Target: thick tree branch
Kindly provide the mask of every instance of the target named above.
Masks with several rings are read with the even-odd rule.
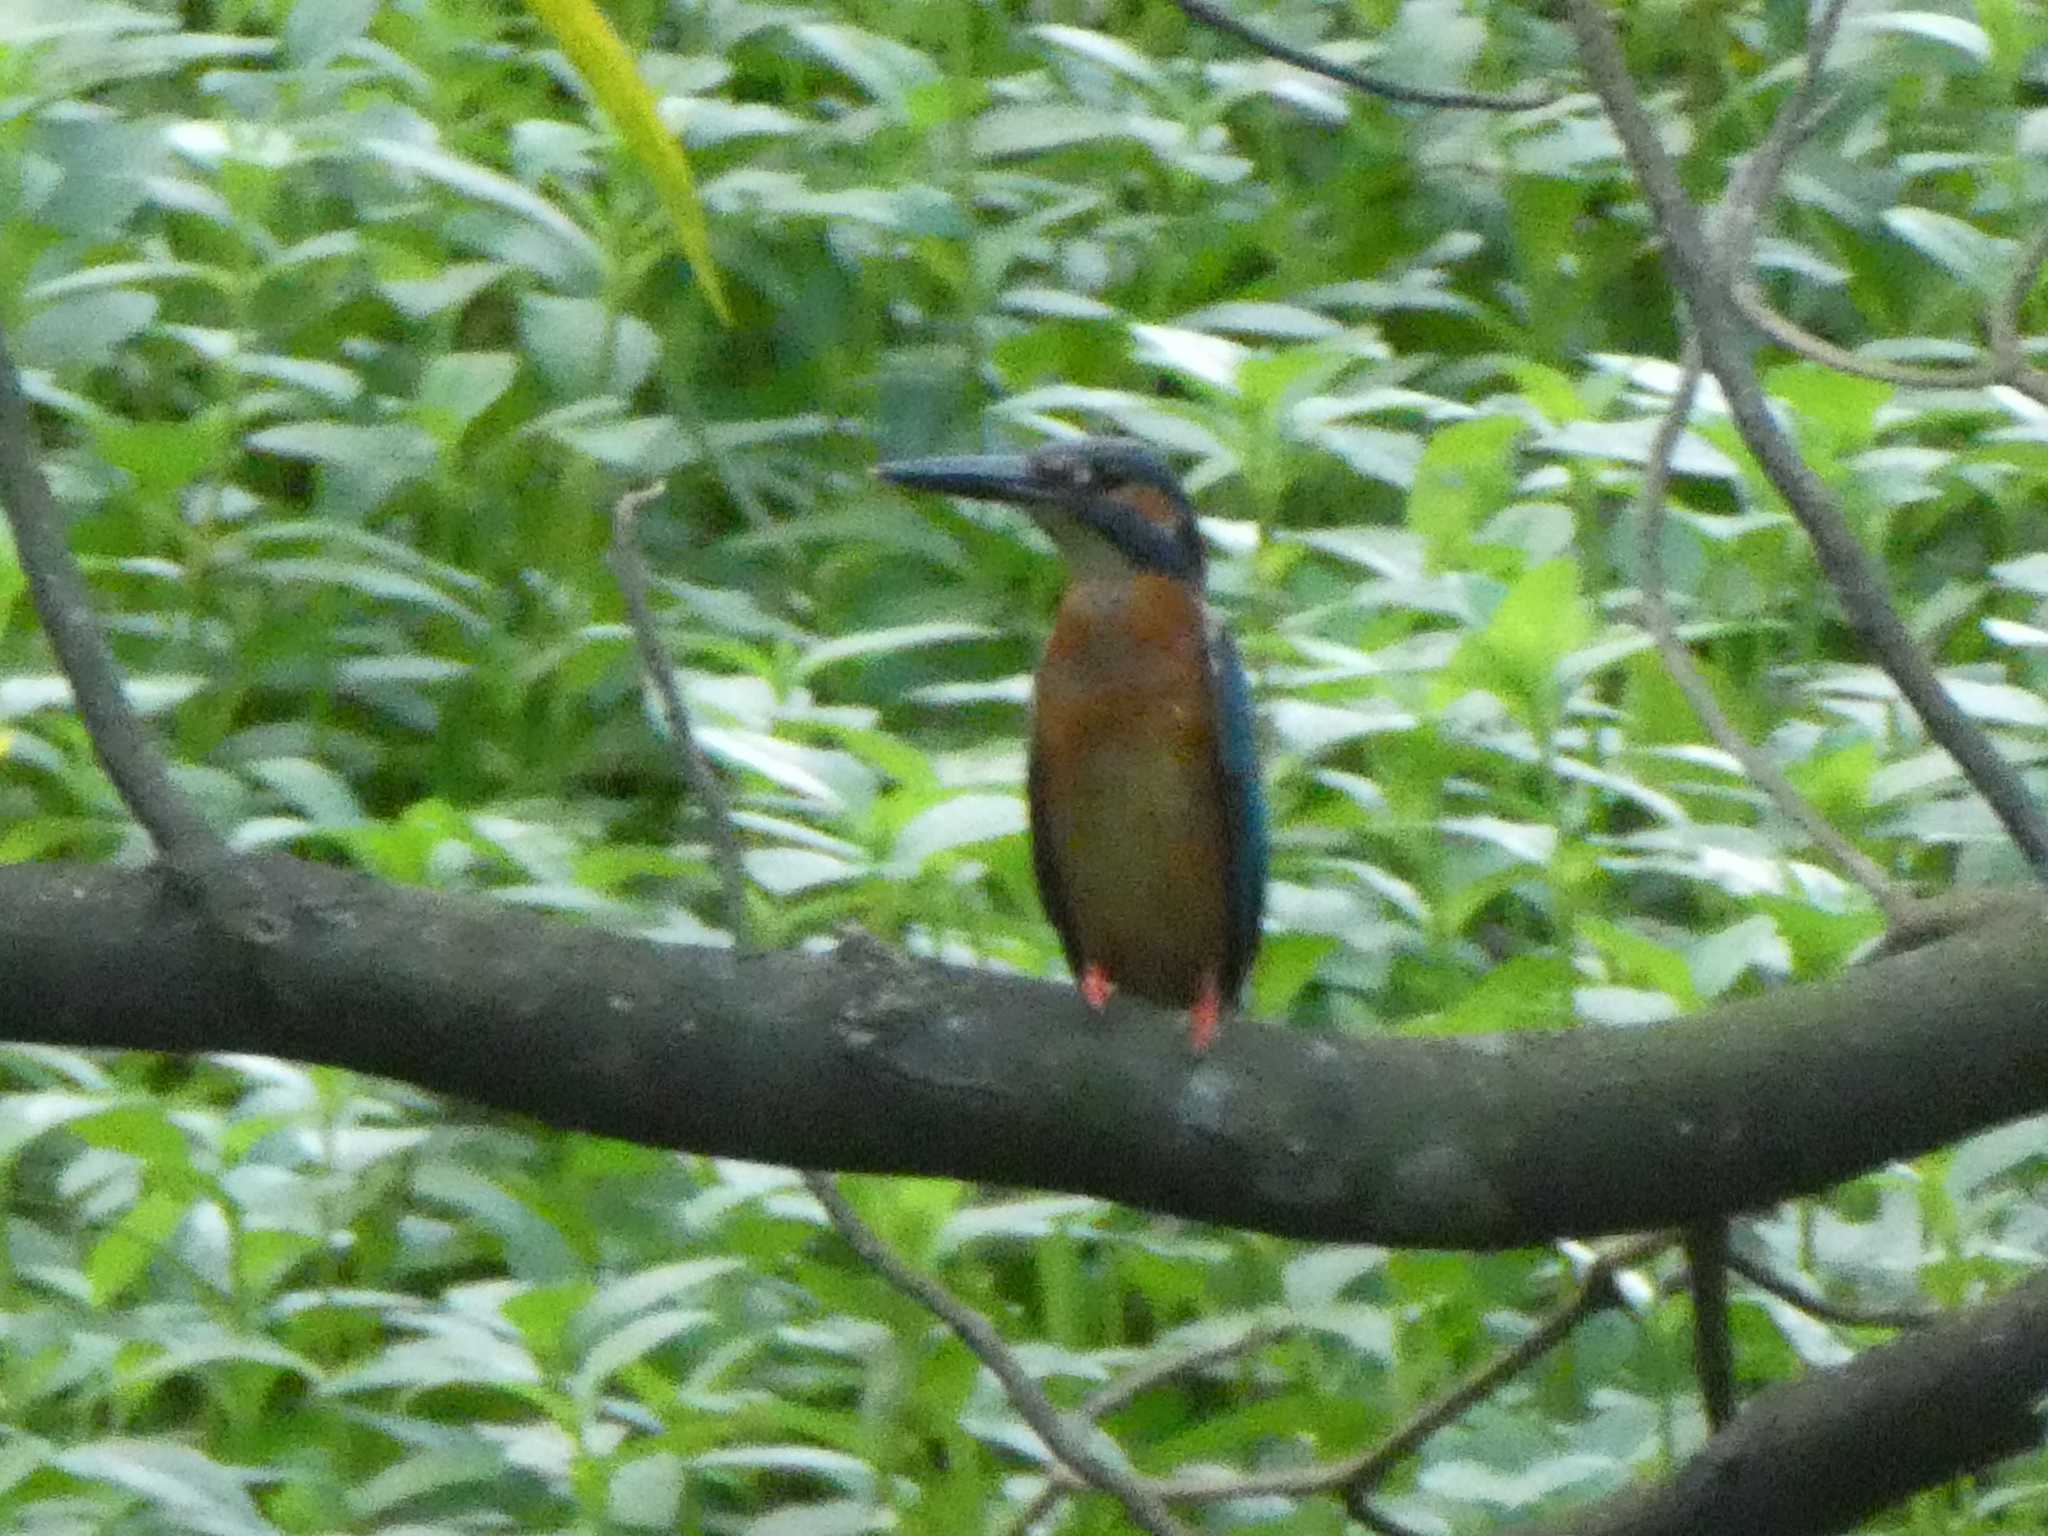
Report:
[[[1844,1530],[1914,1491],[2040,1444],[2038,1404],[2048,1384],[2048,1275],[2031,1280],[1999,1301],[1940,1321],[1839,1368],[1780,1385],[1758,1396],[1667,1484],[1629,1491],[1527,1534],[1537,1536],[1694,1536],[1703,1531],[1743,1532],[1745,1536],[1813,1536]]]
[[[1788,988],[1656,1028],[1428,1039],[1319,1037],[1248,1023],[1206,1058],[1189,1059],[1161,1010],[1121,999],[1098,1021],[1063,986],[900,958],[869,942],[822,956],[666,947],[280,859],[263,871],[299,914],[285,941],[227,965],[205,920],[167,900],[161,876],[69,865],[0,868],[0,1038],[183,1051],[255,1050],[386,1074],[563,1125],[661,1145],[793,1164],[961,1177],[1096,1193],[1134,1205],[1303,1237],[1465,1247],[1521,1245],[1561,1234],[1651,1230],[1800,1193],[2048,1105],[2048,953],[2037,903],[1822,985]]]
[[[2015,770],[1948,694],[1889,599],[1883,569],[1855,537],[1830,489],[1804,461],[1773,415],[1748,354],[1747,340],[1720,261],[1630,78],[1615,27],[1603,0],[1566,0],[1566,11],[1590,82],[1600,97],[1661,234],[1663,260],[1691,315],[1706,364],[1720,384],[1733,422],[1758,464],[1807,534],[1819,566],[1864,645],[1992,811],[2036,872],[2048,877],[2048,821]]]

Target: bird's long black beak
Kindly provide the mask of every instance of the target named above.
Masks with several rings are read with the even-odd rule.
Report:
[[[908,489],[1030,506],[1052,501],[1054,492],[1025,455],[944,455],[880,463],[874,472],[881,478]]]

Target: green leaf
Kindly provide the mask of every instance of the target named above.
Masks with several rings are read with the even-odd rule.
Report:
[[[798,675],[807,677],[823,669],[851,660],[870,658],[993,636],[998,632],[988,626],[947,621],[932,621],[877,630],[859,631],[811,646],[798,666]]]
[[[1992,236],[1958,218],[1934,210],[1910,206],[1896,206],[1885,210],[1881,218],[1887,229],[1985,298],[1995,298],[2009,278],[2015,247],[2012,241]]]
[[[871,98],[907,117],[907,93],[938,78],[931,61],[916,50],[890,38],[857,27],[838,23],[805,21],[790,26],[790,35],[800,46],[859,85]]]
[[[1654,987],[1685,1007],[1696,1007],[1700,1001],[1692,970],[1684,955],[1607,918],[1590,915],[1581,918],[1577,928],[1578,936],[1606,961],[1606,973],[1609,980]]]
[[[511,385],[517,373],[518,361],[512,354],[501,352],[459,352],[434,356],[422,376],[415,400],[424,427],[445,445],[456,440],[468,425],[497,402]]]
[[[352,522],[366,519],[396,492],[430,474],[439,457],[434,440],[415,427],[394,425],[360,426],[334,421],[301,421],[275,426],[252,434],[247,443],[255,451],[317,463],[329,472],[321,499],[331,513]]]
[[[1269,1019],[1286,1019],[1317,976],[1323,960],[1338,948],[1337,940],[1327,936],[1304,934],[1268,934],[1260,948],[1250,981],[1249,1010],[1256,1016]]]
[[[1862,448],[1874,438],[1878,412],[1896,396],[1896,386],[1803,362],[1770,369],[1764,380],[1769,393],[1793,407],[1807,429],[1802,438],[1809,443],[1815,440],[1830,454],[1838,458]]]
[[[1792,953],[1769,916],[1755,915],[1694,941],[1689,950],[1687,959],[1700,1000],[1720,999],[1745,975],[1755,970],[1766,983],[1788,980],[1792,969]]]
[[[1435,690],[1437,698],[1448,700],[1459,687],[1484,689],[1500,697],[1541,740],[1547,740],[1558,719],[1560,706],[1559,669],[1564,659],[1590,636],[1593,622],[1578,589],[1578,567],[1571,560],[1553,560],[1531,568],[1511,587],[1485,626],[1463,640]]]
[[[580,1361],[568,1388],[580,1401],[593,1404],[614,1376],[658,1350],[717,1321],[717,1314],[703,1308],[664,1308],[639,1315],[595,1341]]]
[[[1018,834],[1025,829],[1024,802],[1016,795],[969,794],[954,796],[919,813],[900,830],[892,852],[890,871],[906,877],[922,871],[930,859],[941,853]]]
[[[98,368],[109,364],[119,350],[151,324],[160,306],[155,295],[132,289],[120,289],[49,303],[32,312],[13,340],[19,366],[52,369]]]
[[[1512,499],[1514,484],[1512,448],[1524,425],[1511,416],[1482,417],[1440,428],[1429,437],[1417,467],[1407,503],[1407,526],[1424,540],[1433,570],[1451,569],[1466,563],[1470,543],[1479,526]]]
[[[1558,1029],[1569,1025],[1572,990],[1580,979],[1568,962],[1557,956],[1521,955],[1492,968],[1456,1004],[1427,1020],[1426,1033],[1466,1034],[1537,1029]]]
[[[283,588],[331,586],[344,587],[376,600],[418,607],[452,619],[479,634],[490,628],[483,616],[460,601],[413,576],[367,563],[315,557],[249,560],[233,568],[236,572]]]
[[[154,1103],[139,1103],[116,1106],[71,1122],[71,1130],[86,1144],[137,1158],[149,1166],[154,1176],[163,1177],[183,1172],[190,1167],[190,1154],[184,1133],[170,1120],[164,1106]]]
[[[73,1477],[118,1489],[135,1496],[156,1512],[168,1528],[217,1536],[276,1536],[275,1528],[259,1514],[244,1485],[250,1475],[223,1465],[191,1447],[159,1439],[137,1437],[91,1441],[61,1450],[52,1459],[52,1465]]]
[[[338,52],[362,39],[382,0],[295,0],[279,33],[286,55],[294,66],[311,72],[327,66]]]
[[[708,225],[685,154],[660,120],[653,97],[620,39],[591,0],[527,0],[528,8],[550,32],[655,188],[668,214],[676,241],[715,315],[730,325],[732,318],[711,253]]]
[[[894,1514],[885,1506],[866,1500],[843,1499],[811,1504],[790,1504],[746,1524],[742,1536],[862,1536],[889,1528],[896,1523]]]
[[[510,269],[502,263],[492,262],[454,263],[420,278],[386,280],[380,285],[382,293],[402,313],[412,319],[424,319],[447,310],[461,308],[485,289],[506,275]]]
[[[599,300],[530,293],[519,300],[518,323],[521,343],[558,397],[577,400],[596,395],[628,396],[648,378],[659,355],[659,341],[651,327],[635,316],[618,314]]]
[[[502,175],[436,147],[371,136],[360,144],[363,152],[399,172],[429,180],[463,196],[510,213],[553,242],[564,262],[564,271],[594,285],[603,268],[603,255],[596,243],[553,203]]]
[[[1888,33],[1935,43],[1977,65],[1989,64],[1992,56],[1991,40],[1984,29],[1964,17],[1929,11],[1895,11],[1856,16],[1848,23],[1852,29],[1865,34]]]
[[[0,524],[0,632],[5,630],[27,588],[27,577],[16,555],[11,530]]]
[[[140,1279],[182,1221],[191,1204],[188,1196],[160,1190],[145,1194],[94,1243],[83,1266],[96,1306],[106,1307],[128,1292]]]

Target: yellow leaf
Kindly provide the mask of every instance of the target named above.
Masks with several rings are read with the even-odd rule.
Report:
[[[626,48],[592,0],[527,0],[528,8],[553,37],[631,153],[649,175],[670,215],[678,245],[717,316],[729,324],[732,318],[712,259],[705,213],[682,149],[660,120],[653,97]]]

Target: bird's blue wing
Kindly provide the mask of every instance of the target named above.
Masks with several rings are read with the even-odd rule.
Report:
[[[1223,995],[1234,1003],[1258,949],[1267,875],[1269,836],[1257,754],[1256,731],[1249,684],[1233,639],[1220,624],[1211,624],[1208,639],[1209,667],[1217,734],[1219,785],[1225,828],[1226,949],[1220,980]]]

